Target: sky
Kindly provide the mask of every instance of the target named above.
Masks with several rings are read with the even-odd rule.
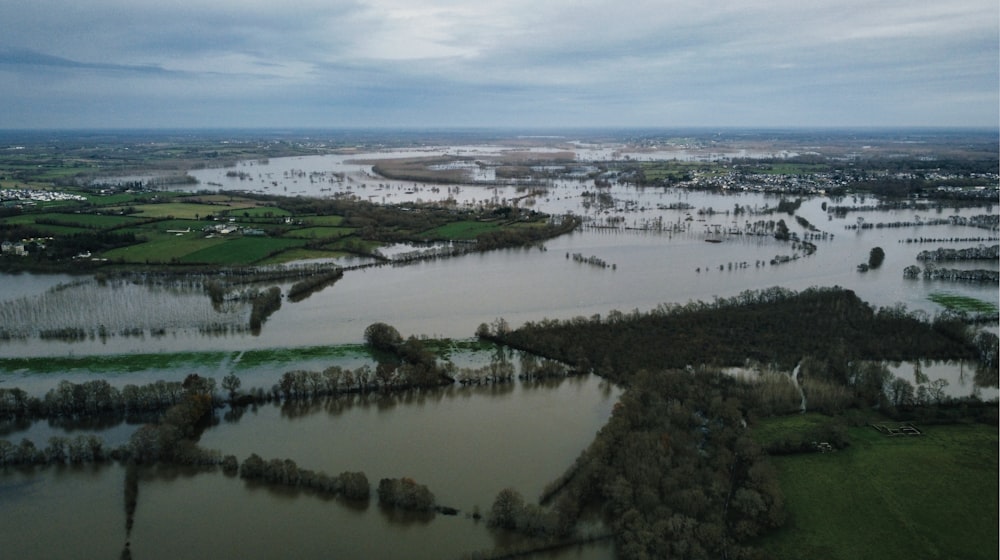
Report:
[[[424,128],[504,127],[527,128],[590,127],[1000,127],[1000,3],[994,0],[783,0],[707,2],[700,0],[169,0],[9,0],[0,5],[0,129],[105,128]]]

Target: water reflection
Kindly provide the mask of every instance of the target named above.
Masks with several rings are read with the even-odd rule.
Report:
[[[973,396],[984,401],[1000,399],[1000,390],[997,386],[996,374],[991,375],[978,369],[974,363],[963,361],[927,361],[896,362],[888,363],[887,367],[894,377],[904,379],[918,389],[921,385],[926,387],[936,383],[945,397],[957,399]]]
[[[225,475],[221,470],[172,466],[128,467],[109,462],[85,468],[39,468],[28,471],[6,470],[0,477],[0,501],[10,520],[0,527],[0,536],[5,542],[32,531],[31,522],[69,522],[74,516],[89,518],[93,530],[86,534],[73,533],[78,557],[114,557],[127,542],[128,553],[137,558],[214,557],[272,558],[285,556],[293,550],[296,557],[455,558],[466,552],[491,549],[513,537],[492,532],[471,517],[472,511],[486,511],[499,488],[518,487],[531,497],[566,468],[607,419],[620,390],[593,376],[553,381],[407,391],[396,394],[354,394],[289,404],[266,404],[227,411],[201,435],[199,446],[244,458],[254,452],[266,458],[293,458],[300,467],[328,473],[362,470],[374,485],[380,478],[408,476],[430,487],[439,503],[460,508],[459,516],[407,514],[386,510],[372,502],[356,502],[297,488],[260,484]],[[66,534],[4,548],[16,557],[64,557]],[[608,542],[567,551],[565,557],[608,558],[614,554]],[[44,518],[44,510],[58,509],[60,514]],[[100,501],[91,499],[95,490],[102,493]]]

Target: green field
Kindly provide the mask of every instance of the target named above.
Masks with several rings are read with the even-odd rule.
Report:
[[[181,263],[200,264],[237,265],[248,263],[255,263],[271,256],[276,253],[304,245],[305,241],[300,240],[280,239],[261,237],[240,237],[242,238],[224,239],[224,243],[213,245],[185,255],[179,259]]]
[[[356,228],[327,227],[306,227],[292,230],[283,235],[285,237],[299,239],[334,239],[350,235],[356,231]]]
[[[87,228],[67,226],[63,225],[39,224],[31,224],[32,229],[36,230],[41,234],[48,236],[65,236],[92,231]],[[11,223],[4,221],[0,221],[0,223]]]
[[[94,205],[110,207],[118,205],[127,205],[139,203],[148,203],[153,199],[173,198],[178,193],[162,193],[155,195],[151,193],[125,193],[105,195],[101,194],[95,194],[94,192],[85,190],[75,191],[74,189],[74,194],[78,194],[85,197]]]
[[[775,163],[761,166],[754,168],[754,172],[764,174],[789,175],[805,175],[813,173],[818,173],[830,171],[830,166],[826,164],[794,163]]]
[[[253,219],[268,218],[280,218],[290,216],[292,215],[289,211],[273,206],[267,206],[263,207],[249,208],[238,212],[239,215]]]
[[[327,226],[334,227],[342,225],[344,220],[343,216],[331,215],[326,215],[322,216],[303,216],[300,221],[307,226]]]
[[[885,559],[994,559],[998,557],[998,433],[995,425],[916,425],[925,435],[905,437],[888,437],[869,427],[849,428],[852,445],[842,451],[773,457],[787,502],[788,519],[784,527],[757,542],[770,559],[822,558],[828,560]],[[760,429],[766,440],[823,422],[821,417],[807,415],[764,420]]]
[[[941,305],[947,309],[956,311],[960,311],[982,313],[995,313],[999,310],[996,304],[976,299],[971,297],[942,292],[935,292],[927,296],[930,300]]]
[[[187,255],[225,243],[226,239],[221,237],[209,238],[202,237],[200,233],[191,233],[179,235],[163,232],[144,233],[147,241],[139,244],[113,249],[102,254],[102,258],[134,264],[153,263],[169,263],[181,259]]]
[[[445,209],[435,206],[398,208],[393,206],[380,207],[360,202],[306,200],[219,193],[215,194],[159,191],[103,195],[87,192],[87,202],[67,200],[59,211],[38,204],[9,212],[0,222],[0,226],[9,226],[9,236],[23,238],[52,237],[50,243],[29,245],[27,257],[4,257],[0,263],[7,269],[53,268],[52,257],[69,260],[68,256],[90,251],[99,258],[84,263],[88,266],[183,265],[204,265],[247,266],[353,254],[370,255],[381,245],[430,240],[468,241],[501,230],[511,234],[493,239],[488,248],[526,243],[567,232],[566,227],[550,227],[544,217],[530,222],[483,216],[482,211]],[[211,231],[206,227],[224,225],[232,227],[225,235]],[[85,192],[78,188],[68,187],[69,192]],[[534,228],[527,235],[524,228]]]
[[[146,204],[134,206],[139,215],[146,218],[162,218],[171,217],[183,219],[197,219],[210,214],[220,215],[230,211],[236,211],[230,207],[207,204],[190,203],[180,202],[169,202],[171,203]]]
[[[481,233],[495,230],[500,226],[495,222],[469,221],[462,221],[449,224],[419,233],[421,236],[430,239],[475,239],[477,235]]]
[[[46,225],[55,225],[72,228],[99,229],[109,229],[135,223],[136,218],[126,216],[94,214],[49,212],[37,214],[25,214],[4,219],[2,223],[13,224],[35,225],[36,222],[52,222],[52,224],[39,224],[39,227]]]

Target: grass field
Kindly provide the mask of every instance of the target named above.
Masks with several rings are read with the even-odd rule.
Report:
[[[146,232],[142,234],[148,238],[146,242],[105,252],[102,257],[127,263],[169,263],[175,260],[180,260],[188,255],[225,243],[226,239],[221,237],[209,238],[202,237],[200,233],[192,233],[180,235],[171,234],[164,232]]]
[[[42,224],[31,224],[31,227],[43,235],[54,236],[63,236],[81,233],[85,233],[92,230],[85,228],[60,225]],[[0,221],[0,223],[10,223],[6,222]]]
[[[273,206],[265,206],[263,207],[248,208],[239,213],[242,217],[245,213],[246,217],[255,219],[260,218],[277,218],[286,217],[292,215],[289,211]]]
[[[354,228],[328,227],[313,227],[297,228],[286,233],[283,237],[299,239],[334,239],[352,234],[357,230]]]
[[[869,559],[996,559],[998,555],[998,433],[994,425],[922,425],[923,436],[887,437],[870,427],[849,428],[852,446],[837,452],[773,457],[785,495],[789,516],[784,528],[758,541],[769,559],[822,558],[828,560]],[[769,437],[804,428],[823,419],[806,415],[766,420],[760,429]]]
[[[431,239],[475,239],[478,234],[494,230],[498,228],[497,222],[467,221],[462,221],[449,224],[419,233],[422,236]]]
[[[247,266],[353,254],[372,254],[388,235],[395,239],[468,241],[486,232],[544,227],[544,220],[528,223],[478,219],[475,213],[458,213],[431,221],[411,220],[411,208],[384,210],[400,219],[389,219],[391,233],[346,226],[353,211],[349,204],[340,215],[329,215],[335,208],[324,204],[290,204],[290,209],[277,207],[285,200],[225,194],[197,194],[163,191],[142,193],[123,193],[106,196],[89,193],[88,202],[68,201],[57,203],[66,206],[62,211],[37,205],[20,214],[0,219],[0,226],[21,226],[9,228],[25,238],[46,236],[54,238],[47,248],[39,247],[29,259],[4,261],[15,267],[31,268],[37,266],[43,253],[56,254],[61,245],[89,245],[100,260],[89,261],[91,266],[112,265],[206,265]],[[225,238],[209,231],[205,227],[223,225],[231,227]],[[134,234],[135,242],[127,247],[105,248],[132,241],[122,234]],[[519,239],[532,236],[514,235],[502,242],[517,244]],[[449,221],[455,222],[422,231],[418,229]],[[78,233],[89,234],[81,239],[62,239]],[[96,237],[95,232],[108,232],[115,236]]]
[[[998,309],[996,304],[976,299],[971,297],[942,292],[934,292],[929,295],[928,299],[943,306],[948,310],[982,313],[995,313]]]
[[[174,368],[181,364],[191,367],[217,365],[233,352],[181,352],[165,354],[137,354],[82,356],[62,356],[15,358],[0,358],[0,372],[14,372],[34,374],[54,374],[74,372],[88,372],[98,374],[110,374]]]
[[[135,208],[140,216],[148,218],[159,218],[172,217],[182,219],[197,219],[210,214],[220,215],[230,211],[236,211],[231,207],[205,204],[178,202],[171,202],[167,203],[137,205]]]
[[[332,215],[325,215],[323,216],[305,216],[300,219],[304,225],[311,226],[328,226],[333,227],[340,226],[344,219],[342,216]]]
[[[173,198],[179,194],[166,192],[156,194],[150,193],[122,193],[106,195],[102,194],[96,194],[92,191],[88,190],[74,190],[71,192],[86,197],[88,201],[97,206],[112,207],[118,205],[127,205],[149,203],[154,199],[159,200]]]
[[[2,223],[34,225],[38,221],[51,222],[55,225],[73,228],[98,229],[109,229],[137,222],[136,218],[126,216],[77,213],[70,213],[48,212],[49,213],[19,215],[4,219]],[[40,224],[40,226],[49,224]]]
[[[223,243],[213,245],[185,255],[179,259],[181,263],[236,265],[248,263],[255,263],[269,257],[273,253],[279,252],[304,245],[306,241],[300,240],[267,238],[263,237],[243,237],[239,238],[228,239]]]

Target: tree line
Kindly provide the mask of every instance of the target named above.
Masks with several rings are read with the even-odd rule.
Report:
[[[757,291],[747,291],[731,298],[717,298],[712,302],[690,302],[686,304],[664,304],[646,313],[613,311],[604,316],[578,317],[562,321],[546,319],[527,323],[516,329],[494,327],[476,332],[482,337],[549,358],[623,382],[637,371],[705,365],[714,366],[742,365],[747,359],[790,369],[805,355],[843,364],[859,359],[899,361],[917,359],[978,359],[980,354],[972,336],[961,322],[944,314],[929,320],[900,306],[873,309],[852,291],[839,288],[812,288],[799,292],[776,287]],[[838,380],[846,382],[844,371]]]

